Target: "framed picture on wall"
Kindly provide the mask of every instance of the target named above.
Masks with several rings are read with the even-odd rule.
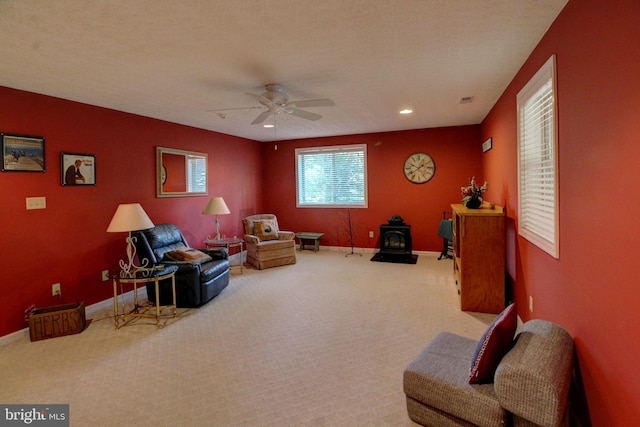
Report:
[[[2,163],[2,171],[14,171],[45,172],[45,138],[36,136],[18,135],[1,133],[3,158]]]
[[[487,152],[487,151],[491,150],[492,146],[492,137],[490,137],[482,144],[482,148],[483,152]]]
[[[96,185],[96,162],[95,155],[88,154],[68,153],[63,152],[60,156],[61,162],[61,185],[66,186],[91,185]]]

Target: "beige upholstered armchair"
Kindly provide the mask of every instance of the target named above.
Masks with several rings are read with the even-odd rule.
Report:
[[[271,214],[259,214],[249,216],[243,219],[245,235],[244,237],[247,245],[247,262],[259,270],[262,269],[296,263],[295,240],[295,234],[290,231],[283,231],[279,230],[277,219],[275,215]]]

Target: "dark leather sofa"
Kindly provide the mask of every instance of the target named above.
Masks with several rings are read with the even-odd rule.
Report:
[[[211,260],[207,259],[194,261],[176,261],[169,258],[166,253],[190,248],[181,231],[175,224],[159,224],[151,229],[133,232],[132,236],[136,238],[135,243],[138,258],[142,264],[144,259],[148,259],[148,266],[159,264],[176,264],[179,268],[175,275],[176,285],[176,305],[183,308],[201,306],[217,296],[229,283],[229,269],[228,252],[224,249],[198,249],[202,252],[210,256]],[[170,281],[164,281],[159,288],[161,306],[170,304],[172,297]],[[148,299],[155,304],[155,287],[147,285],[147,291]]]

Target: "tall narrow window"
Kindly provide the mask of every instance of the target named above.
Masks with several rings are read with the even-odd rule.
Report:
[[[517,95],[518,115],[518,210],[518,230],[519,234],[554,257],[559,259],[558,192],[556,102],[555,56],[552,56]]]
[[[296,148],[297,202],[297,207],[367,207],[366,144],[357,144],[355,145],[304,148]]]

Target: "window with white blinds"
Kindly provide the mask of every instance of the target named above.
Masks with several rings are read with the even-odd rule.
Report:
[[[297,207],[367,207],[367,172],[366,167],[367,161],[366,143],[353,145],[304,148],[296,148]]]
[[[559,257],[558,230],[558,195],[556,107],[555,72],[555,56],[552,56],[517,95],[518,115],[518,210],[518,233],[557,259]]]
[[[187,182],[187,192],[207,192],[206,169],[206,158],[190,156],[186,156]]]

